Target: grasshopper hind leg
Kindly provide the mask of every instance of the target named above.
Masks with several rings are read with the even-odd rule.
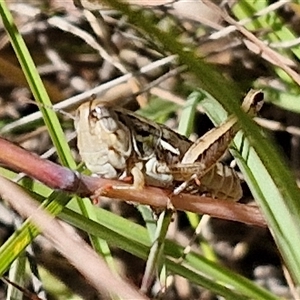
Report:
[[[174,189],[173,193],[176,195],[185,191],[193,194],[197,194],[209,196],[213,198],[235,201],[237,201],[242,197],[243,193],[240,180],[235,170],[221,163],[217,163],[214,167],[205,174],[199,178],[198,174],[194,174],[190,176],[190,178],[182,182]]]

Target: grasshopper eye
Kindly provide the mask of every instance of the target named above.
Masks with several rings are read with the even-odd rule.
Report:
[[[101,109],[98,107],[95,108],[91,110],[90,111],[89,115],[90,119],[93,119],[95,121],[99,120],[101,117]]]

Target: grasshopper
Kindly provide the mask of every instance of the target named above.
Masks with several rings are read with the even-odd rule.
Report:
[[[133,175],[133,188],[140,189],[146,184],[159,187],[175,189],[177,193],[185,189],[192,193],[209,194],[216,198],[239,200],[242,195],[240,181],[234,170],[218,162],[229,146],[234,136],[239,129],[236,117],[230,116],[224,123],[208,132],[194,143],[185,137],[179,134],[162,124],[158,124],[122,108],[111,107],[106,104],[95,105],[95,101],[81,105],[78,109],[75,120],[75,126],[78,138],[78,147],[80,154],[88,169],[93,173],[104,178],[117,179]],[[254,116],[259,109],[262,93],[250,91],[244,101],[242,108]]]

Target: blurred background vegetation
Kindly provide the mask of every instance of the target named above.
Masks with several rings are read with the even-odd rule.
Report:
[[[192,92],[197,91],[206,97],[207,93],[219,100],[229,112],[246,93],[250,88],[261,89],[265,95],[265,103],[257,122],[273,140],[281,154],[282,160],[297,180],[299,175],[300,159],[300,103],[298,98],[300,79],[298,72],[300,51],[299,46],[300,1],[235,0],[211,1],[184,0],[178,1],[132,1],[134,5],[131,13],[123,9],[116,10],[99,1],[54,1],[7,1],[15,23],[25,41],[53,104],[71,102],[63,108],[73,113],[79,102],[84,100],[93,93],[117,106],[124,106],[160,123],[164,123],[173,129],[185,128],[185,132],[192,140],[210,130],[213,125],[202,109],[195,110],[185,126],[181,117]],[[151,298],[158,297],[165,299],[220,299],[222,295],[228,299],[300,299],[296,289],[300,279],[291,268],[292,262],[285,262],[287,254],[279,241],[288,241],[287,233],[279,234],[272,225],[279,223],[279,228],[288,227],[295,240],[287,243],[296,253],[300,235],[286,224],[286,214],[279,220],[277,214],[271,222],[267,217],[273,235],[265,228],[258,228],[223,220],[209,219],[202,223],[201,232],[193,242],[193,250],[199,262],[187,261],[194,274],[167,272],[168,282],[165,292],[158,282],[164,282],[162,270],[147,293]],[[35,97],[27,82],[3,25],[0,27],[0,131],[2,136],[33,152],[55,161],[59,160],[52,146],[47,127],[40,118],[29,117],[40,108],[31,102]],[[47,299],[105,299],[40,235],[32,245],[35,263],[39,266],[41,281],[47,293]],[[145,267],[144,258],[112,243],[111,255],[120,273],[134,285],[140,286]],[[126,225],[133,223],[145,224],[145,212],[126,203],[103,199],[98,207],[91,208],[97,219],[103,219],[102,207],[112,212],[110,226],[121,226],[123,221],[113,218],[118,215],[130,220]],[[180,249],[188,245],[200,220],[199,216],[178,212],[170,225],[168,239],[175,241],[177,246],[169,245],[169,249]],[[0,220],[0,236],[3,244],[23,221],[5,203],[1,203]],[[65,211],[60,217],[81,229],[80,233],[88,240],[88,235],[95,229],[102,231],[93,222],[84,229],[82,224],[90,218],[81,215],[76,202],[72,200],[67,208],[79,214],[71,220],[71,212]],[[58,114],[76,162],[80,162],[76,147],[73,124],[69,117]],[[36,292],[36,285],[32,283],[31,271],[24,267],[17,276],[10,273],[11,280]],[[27,189],[47,198],[50,192],[28,178],[23,178],[21,182]],[[244,196],[241,203],[253,203],[253,195],[243,182]],[[210,271],[199,269],[198,262],[206,263],[206,259],[215,263]],[[188,63],[196,58],[202,68],[197,75]],[[12,179],[16,175],[1,167],[1,174]],[[8,299],[23,299],[23,293],[10,293]],[[7,284],[1,284],[1,299],[7,296]],[[251,280],[245,281],[232,275],[240,274]],[[233,157],[228,154],[223,161],[229,164]],[[264,195],[273,193],[267,186],[264,191]],[[130,228],[125,235],[130,245]],[[135,76],[130,79],[123,76],[132,72]],[[22,259],[21,251],[16,253],[15,258]],[[220,98],[223,92],[227,102],[223,103]],[[293,222],[296,229],[299,223],[297,217]],[[102,233],[92,232],[100,240]],[[256,290],[254,286],[262,286],[265,290]],[[220,272],[214,278],[212,269]],[[278,185],[278,193],[285,189]],[[285,264],[293,275],[292,280]],[[298,212],[300,206],[293,202]],[[211,279],[210,284],[205,283],[207,278]],[[201,281],[199,273],[206,278]],[[299,199],[295,193],[291,198]],[[114,8],[119,6],[112,1]],[[158,29],[151,32],[151,27]]]

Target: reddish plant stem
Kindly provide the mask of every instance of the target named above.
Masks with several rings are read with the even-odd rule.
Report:
[[[4,139],[0,138],[0,162],[13,170],[24,173],[40,181],[51,188],[62,190],[83,196],[91,196],[95,194],[108,197],[117,200],[121,199],[125,201],[130,201],[149,205],[161,209],[166,208],[171,202],[176,210],[184,210],[202,214],[208,214],[214,217],[242,222],[250,225],[267,226],[264,219],[257,207],[247,205],[238,203],[201,196],[197,196],[183,193],[179,195],[173,195],[172,191],[151,187],[146,187],[142,190],[137,190],[131,189],[129,185],[117,180],[111,180],[83,175],[44,159],[23,149]],[[111,188],[116,186],[119,188]]]

